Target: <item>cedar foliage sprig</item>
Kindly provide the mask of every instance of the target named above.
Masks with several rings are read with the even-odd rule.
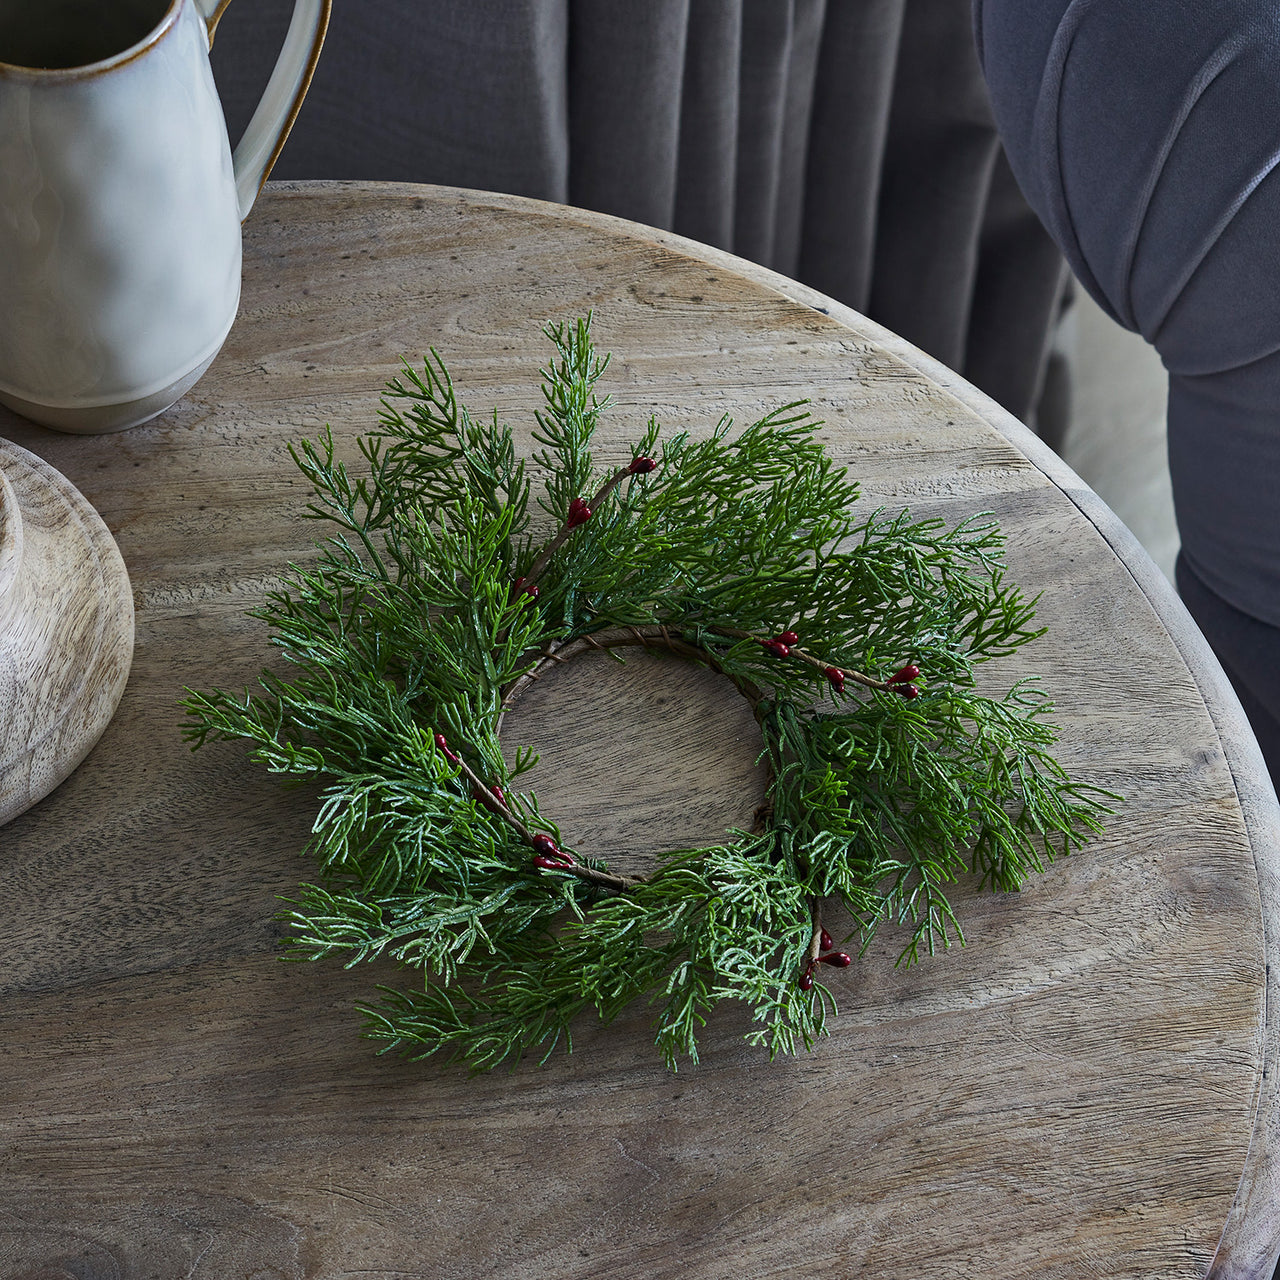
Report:
[[[549,541],[535,533],[530,475],[505,424],[471,417],[438,354],[390,383],[376,429],[360,441],[360,475],[338,460],[330,432],[292,452],[314,493],[307,513],[336,527],[311,567],[296,567],[260,610],[288,674],[266,671],[256,694],[188,693],[186,735],[195,747],[212,738],[244,739],[267,770],[320,785],[320,803],[307,849],[319,872],[285,913],[297,959],[393,957],[420,979],[364,1005],[368,1035],[416,1058],[438,1052],[481,1069],[570,1042],[571,1023],[588,1010],[607,1022],[637,998],[655,1005],[656,1043],[668,1065],[698,1057],[697,1034],[719,1000],[745,1000],[754,1015],[748,1039],[775,1054],[812,1046],[835,1007],[820,966],[849,964],[822,923],[823,900],[839,900],[854,923],[850,939],[863,949],[885,921],[906,926],[902,964],[964,939],[946,889],[967,870],[997,891],[1011,890],[1098,830],[1109,794],[1070,779],[1052,757],[1051,705],[1024,681],[996,700],[976,692],[974,667],[1035,639],[1034,608],[1005,577],[1001,532],[984,517],[954,527],[901,514],[853,515],[859,488],[823,451],[804,405],[787,405],[740,431],[725,417],[706,438],[661,437],[655,420],[638,436],[631,465],[601,477],[591,455],[594,427],[609,403],[595,394],[609,362],[594,351],[587,319],[546,329],[556,355],[543,370],[533,461],[545,477],[536,501],[557,527]],[[560,831],[518,781],[535,761],[526,749],[505,764],[497,736],[504,703],[556,655],[634,644],[704,661],[751,699],[771,776],[762,830],[728,832],[721,845],[670,852],[646,880],[626,880],[560,842]]]

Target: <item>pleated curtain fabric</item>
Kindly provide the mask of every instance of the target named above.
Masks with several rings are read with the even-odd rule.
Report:
[[[602,211],[690,236],[798,278],[878,320],[959,371],[1024,420],[1034,419],[1064,280],[1060,255],[1022,199],[1003,159],[986,99],[965,0],[339,0],[311,93],[276,169],[276,177],[420,181],[505,191]],[[213,63],[234,138],[246,122],[287,26],[290,0],[257,0],[253,6],[231,6],[218,31]]]

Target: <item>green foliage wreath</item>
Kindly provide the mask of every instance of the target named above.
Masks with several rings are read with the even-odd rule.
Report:
[[[293,452],[315,495],[307,513],[337,526],[312,567],[296,568],[260,611],[291,674],[264,671],[258,694],[188,693],[187,739],[244,738],[269,771],[323,785],[308,852],[320,870],[285,914],[297,959],[393,957],[420,977],[410,989],[385,988],[365,1009],[368,1035],[417,1058],[440,1051],[479,1070],[569,1041],[572,1020],[590,1008],[606,1023],[642,995],[656,1005],[656,1043],[668,1065],[697,1056],[696,1033],[718,1000],[742,999],[754,1010],[749,1040],[775,1054],[813,1046],[835,1004],[819,975],[851,962],[822,924],[823,901],[839,900],[854,924],[848,941],[864,947],[885,920],[907,926],[900,963],[962,938],[945,887],[969,870],[996,891],[1011,890],[1099,828],[1108,794],[1070,780],[1048,752],[1056,738],[1045,697],[1023,682],[996,700],[975,691],[974,666],[1034,639],[1033,608],[1004,578],[1001,533],[986,519],[953,527],[882,512],[854,519],[858,488],[823,452],[804,407],[792,404],[737,432],[726,417],[706,439],[662,438],[651,419],[628,465],[604,477],[592,466],[591,435],[608,402],[594,392],[609,360],[594,353],[587,319],[546,329],[557,353],[545,369],[533,459],[555,535],[536,539],[530,472],[504,424],[476,419],[461,405],[439,356],[390,384],[376,430],[361,440],[361,476],[337,461],[330,433]],[[646,879],[617,876],[586,852],[564,848],[557,827],[515,783],[534,761],[526,750],[505,764],[497,733],[504,705],[552,656],[631,645],[662,649],[717,670],[751,701],[771,779],[757,830],[729,832],[721,845],[670,851]]]

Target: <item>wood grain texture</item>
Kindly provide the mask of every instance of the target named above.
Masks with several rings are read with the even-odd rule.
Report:
[[[64,477],[29,451],[0,440],[0,826],[30,807],[58,786],[92,749],[113,714],[128,677],[133,645],[133,604],[128,576],[118,549],[98,514]]]
[[[0,1277],[546,1277],[1139,1277],[1262,1276],[1274,1250],[1276,1030],[1268,974],[1276,923],[1276,801],[1221,675],[1179,607],[1093,495],[988,401],[881,329],[792,283],[672,236],[528,201],[422,187],[270,186],[247,226],[243,313],[220,360],[189,397],[159,421],[117,436],[57,437],[0,413],[0,432],[47,458],[101,510],[129,565],[139,613],[133,678],[97,751],[62,787],[0,834],[5,949],[0,958]],[[724,411],[745,423],[784,400],[813,400],[828,448],[862,480],[867,501],[955,519],[993,509],[1009,534],[1012,574],[1041,600],[1051,635],[985,673],[995,687],[1035,674],[1058,701],[1063,763],[1083,778],[1127,795],[1105,836],[1007,899],[960,887],[958,909],[970,945],[899,972],[892,931],[832,981],[843,1011],[813,1055],[770,1063],[742,1044],[743,1015],[723,1009],[708,1024],[703,1065],[671,1076],[656,1061],[644,1008],[607,1030],[584,1024],[572,1056],[485,1077],[373,1057],[350,1007],[373,974],[277,962],[276,897],[296,883],[314,797],[279,790],[228,743],[192,756],[179,743],[181,688],[246,685],[268,656],[262,627],[246,617],[287,559],[304,559],[315,536],[286,446],[329,422],[347,453],[400,359],[437,346],[474,409],[498,408],[527,446],[546,322],[590,309],[613,362],[600,463],[622,461],[651,411],[669,428],[708,432]],[[738,697],[702,673],[653,657],[616,669],[584,657],[521,696],[503,736],[546,746],[538,791],[576,838],[639,860],[750,812],[760,782]]]

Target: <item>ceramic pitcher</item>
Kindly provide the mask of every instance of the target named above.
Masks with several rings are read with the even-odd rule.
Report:
[[[240,301],[241,227],[286,138],[319,56],[332,0],[296,0],[288,35],[262,100],[233,156],[208,59],[213,32],[230,0],[0,0],[0,403],[37,422],[74,433],[113,431],[141,423],[173,405],[210,366],[230,330]]]

